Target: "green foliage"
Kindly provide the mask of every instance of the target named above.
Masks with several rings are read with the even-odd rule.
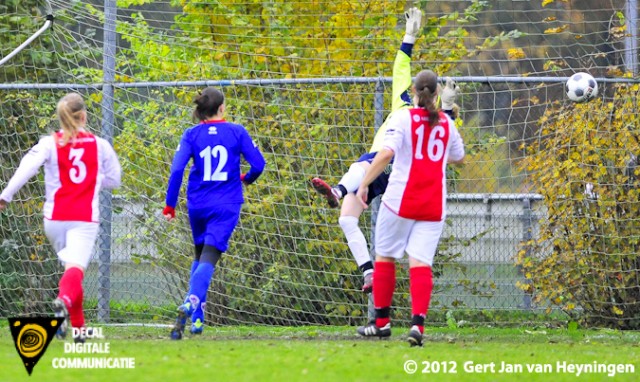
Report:
[[[640,183],[635,156],[630,166],[631,155],[638,153],[638,132],[635,128],[640,122],[636,112],[639,86],[617,85],[612,102],[605,102],[599,99],[586,104],[574,104],[547,110],[541,121],[541,138],[526,149],[530,155],[523,166],[529,172],[535,188],[544,195],[548,218],[541,222],[541,233],[539,239],[530,243],[520,252],[518,260],[531,284],[522,285],[523,289],[535,292],[536,300],[544,306],[557,306],[587,325],[640,330],[640,285],[638,281],[640,226],[637,216],[640,211]]]
[[[373,85],[317,84],[313,85],[255,86],[233,86],[226,91],[229,118],[246,126],[267,158],[267,170],[256,184],[248,187],[240,225],[216,273],[209,301],[210,320],[218,323],[259,322],[269,324],[349,323],[362,321],[364,298],[358,291],[360,278],[337,222],[337,214],[329,214],[309,198],[308,179],[319,174],[342,174],[350,162],[367,149],[372,137],[367,129],[344,129],[355,125],[373,127],[373,104]],[[171,80],[256,78],[267,72],[278,78],[330,76],[388,76],[401,34],[394,28],[404,22],[396,18],[403,13],[404,1],[341,1],[317,4],[287,2],[239,1],[206,3],[187,0],[176,0],[171,4],[182,7],[183,13],[175,17],[173,31],[159,39],[146,38],[157,33],[141,14],[132,14],[131,23],[118,23],[119,32],[129,45],[117,60],[130,76],[121,80]],[[145,215],[138,222],[146,240],[161,244],[150,261],[187,277],[191,237],[184,228],[186,221],[171,225],[157,221],[157,213],[162,207],[168,166],[183,129],[191,125],[193,89],[167,88],[151,91],[151,98],[126,96],[117,103],[122,128],[115,140],[125,175],[122,196],[145,203]],[[413,58],[418,65],[442,62],[434,69],[441,74],[452,73],[458,60],[516,35],[496,36],[475,49],[465,47],[466,24],[472,23],[487,6],[486,2],[473,2],[465,13],[428,18]],[[480,290],[479,286],[462,277],[466,288]],[[353,20],[353,13],[368,15],[362,20]],[[409,296],[401,295],[398,300],[406,304]]]
[[[45,236],[36,227],[42,226],[42,216],[38,213],[25,213],[38,211],[37,201],[22,203],[20,212],[16,213],[13,206],[0,215],[0,275],[0,316],[5,317],[18,314],[35,314],[50,313],[49,306],[41,304],[44,301],[51,301],[56,297],[54,293],[61,268],[53,251]]]

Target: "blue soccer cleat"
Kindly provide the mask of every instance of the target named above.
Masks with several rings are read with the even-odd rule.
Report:
[[[191,330],[191,334],[197,335],[202,334],[204,327],[204,318],[206,303],[206,301],[202,301],[201,303],[196,305],[191,316],[191,323],[192,321]]]
[[[178,340],[182,339],[182,337],[186,324],[187,318],[193,313],[193,309],[192,304],[188,302],[178,307],[178,314],[173,328],[170,334],[171,340]]]
[[[194,335],[198,335],[202,334],[204,327],[204,322],[200,319],[199,318],[192,322],[190,333]]]

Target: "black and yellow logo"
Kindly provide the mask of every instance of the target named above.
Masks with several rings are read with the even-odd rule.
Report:
[[[26,317],[8,318],[10,328],[14,341],[15,346],[22,360],[29,375],[31,375],[33,369],[46,350],[49,344],[57,331],[58,327],[62,324],[62,319],[54,317],[44,317]]]

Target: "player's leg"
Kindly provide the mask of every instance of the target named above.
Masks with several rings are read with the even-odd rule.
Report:
[[[341,209],[341,215],[339,219],[339,223],[344,234],[347,240],[347,243],[356,262],[363,275],[363,283],[362,290],[366,293],[370,293],[372,289],[372,285],[373,265],[370,256],[366,239],[362,231],[359,226],[359,218],[364,210],[361,203],[357,199],[354,193],[349,193],[344,198]]]
[[[80,222],[67,222],[45,221],[45,231],[57,250],[59,259],[65,264],[65,271],[59,283],[59,291],[58,296],[54,302],[54,309],[57,316],[68,316],[67,324],[63,323],[64,328],[58,333],[59,337],[64,338],[69,324],[76,328],[83,328],[85,324],[83,305],[83,289],[82,284],[84,276],[84,272],[88,265],[92,254],[99,227],[98,223]],[[77,342],[85,340],[82,338],[74,338]]]
[[[422,346],[422,336],[424,332],[424,323],[429,307],[433,286],[433,276],[432,271],[433,259],[435,255],[444,224],[443,222],[416,222],[409,237],[406,249],[409,259],[409,268],[410,290],[412,309],[412,317],[411,328],[407,339],[411,346]]]
[[[196,313],[195,321],[192,321],[192,333],[197,334],[201,333],[203,329],[204,319],[204,304],[209,287],[214,274],[216,265],[222,254],[228,247],[228,243],[233,232],[238,222],[240,214],[241,204],[226,204],[207,209],[208,214],[204,237],[204,245],[199,263],[191,279],[189,295],[191,309],[191,314]]]
[[[203,266],[198,265],[191,278],[194,283],[199,283],[201,284],[199,288],[204,289],[204,293],[197,296],[198,302],[192,295],[190,298],[194,304],[193,311],[191,318],[192,323],[191,330],[191,334],[201,334],[204,326],[204,318],[207,294],[210,282],[214,274],[216,265],[222,254],[215,246],[204,244],[199,263]]]
[[[358,333],[364,336],[374,336],[381,337],[390,335],[390,309],[394,292],[396,280],[395,260],[403,257],[406,243],[413,221],[399,217],[382,204],[378,214],[375,235],[376,260],[373,277],[373,297],[376,316],[376,321],[358,329]]]
[[[194,247],[194,259],[191,266],[190,273],[190,280],[193,276],[193,275],[199,264],[200,258],[203,250],[204,244],[205,243],[201,243],[199,244],[195,244]],[[189,296],[187,292],[183,304],[189,302]],[[193,322],[193,317],[192,320]]]
[[[333,187],[320,178],[314,178],[311,182],[315,190],[323,196],[327,201],[330,207],[335,208],[339,207],[339,200],[349,194],[357,191],[365,173],[367,166],[368,168],[376,153],[368,153],[363,155],[354,163],[350,165],[348,172],[343,175],[337,186]]]
[[[67,294],[66,293],[67,286],[70,282],[68,275],[63,283],[62,277],[59,283],[59,290],[57,298],[53,302],[54,315],[58,318],[63,320],[57,331],[56,337],[63,340],[67,334],[69,326],[69,315],[67,306],[71,304],[71,298],[67,296],[68,303],[61,297]],[[44,229],[45,233],[53,247],[55,252],[58,253],[64,249],[66,245],[66,222],[54,221],[46,219],[44,221]]]
[[[193,279],[193,275],[199,266],[199,253],[204,246],[204,238],[206,231],[206,214],[204,217],[201,211],[197,210],[189,210],[189,220],[192,232],[192,237],[194,242],[195,254],[190,273],[190,286]],[[176,320],[170,334],[170,338],[174,340],[180,340],[182,337],[188,317],[192,315],[194,310],[190,298],[190,291],[186,293],[185,301],[178,307]]]

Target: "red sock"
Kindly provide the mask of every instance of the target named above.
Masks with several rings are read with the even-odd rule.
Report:
[[[83,296],[82,283],[84,274],[82,270],[75,267],[73,267],[66,270],[60,280],[58,298],[62,299],[69,310],[70,318],[74,327],[75,327],[73,316],[78,317],[77,309],[82,310],[82,302]],[[82,317],[82,325],[84,325],[83,313],[79,313]]]
[[[433,287],[432,267],[412,267],[409,272],[410,280],[410,290],[412,309],[412,325],[417,325],[422,334],[424,330],[424,318],[426,317],[428,310]]]
[[[71,326],[77,328],[81,328],[85,326],[85,322],[83,308],[83,293],[80,289],[80,294],[78,299],[73,305],[69,311],[69,317],[71,322]]]
[[[378,327],[382,327],[390,322],[389,313],[396,282],[395,266],[395,262],[388,262],[376,261],[375,263],[373,277],[373,294],[374,304],[376,311],[376,324]]]

